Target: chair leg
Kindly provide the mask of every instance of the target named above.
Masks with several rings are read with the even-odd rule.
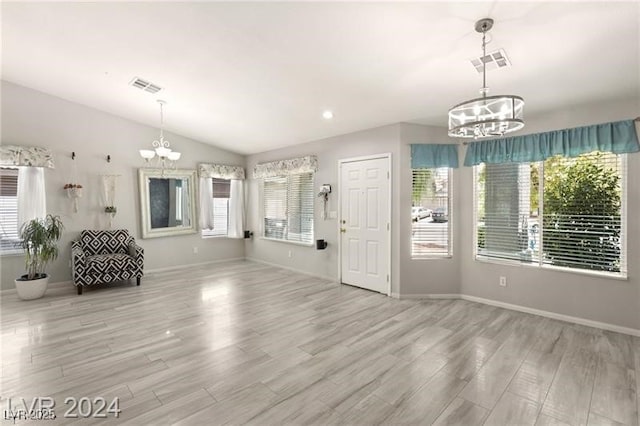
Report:
[[[137,284],[135,285],[140,286],[141,281],[141,277],[137,277],[136,280]]]
[[[80,285],[75,286],[77,287],[77,293],[78,295],[82,295],[83,289],[83,287],[84,286]]]

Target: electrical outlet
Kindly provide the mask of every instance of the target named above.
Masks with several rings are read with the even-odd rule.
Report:
[[[292,256],[292,252],[290,249],[288,252],[288,257],[291,258]]]
[[[198,247],[193,247],[193,254],[198,254]]]
[[[499,279],[499,285],[502,287],[506,287],[507,285],[507,281],[505,276],[501,276]]]

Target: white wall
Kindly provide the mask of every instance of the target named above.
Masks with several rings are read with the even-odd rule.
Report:
[[[509,266],[475,261],[472,254],[473,236],[473,181],[472,168],[466,167],[461,168],[459,190],[460,194],[459,251],[461,258],[461,293],[474,296],[626,327],[640,329],[640,240],[640,160],[640,153],[628,155],[627,219],[628,245],[627,250],[628,266],[628,280],[607,279],[575,273],[546,270],[524,266]],[[527,117],[526,134],[627,119],[637,117],[640,111],[640,101],[636,98],[628,101],[584,107],[577,107],[536,117]],[[508,287],[503,288],[498,285],[499,276],[507,276]]]
[[[70,280],[70,242],[84,229],[105,229],[107,216],[102,211],[100,173],[120,174],[116,192],[116,205],[118,209],[113,228],[127,228],[145,250],[145,269],[155,269],[232,258],[244,257],[244,241],[223,238],[201,239],[199,234],[141,240],[137,170],[144,165],[138,153],[138,149],[149,149],[152,141],[158,137],[159,130],[71,102],[7,82],[2,82],[1,118],[2,122],[2,144],[30,145],[48,147],[53,151],[57,168],[45,171],[48,212],[62,217],[66,229],[61,243],[59,259],[47,268],[53,282]],[[167,138],[175,149],[184,154],[178,164],[180,168],[194,169],[198,162],[212,162],[237,165],[245,165],[243,156],[173,134],[168,134]],[[1,261],[1,289],[14,287],[13,280],[24,272],[23,256],[2,256]],[[70,202],[63,189],[64,184],[72,179],[73,162],[77,167],[77,181],[85,187],[84,196],[79,200],[79,213],[73,213]],[[112,158],[111,165],[105,161],[108,153]],[[77,156],[75,162],[70,159],[74,150]],[[193,254],[193,247],[198,247],[198,254]],[[150,104],[154,103],[150,96]]]

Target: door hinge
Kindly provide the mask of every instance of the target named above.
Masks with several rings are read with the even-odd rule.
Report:
[[[390,179],[390,172],[387,172],[387,178]]]
[[[391,224],[387,223],[387,230],[390,230],[390,225]]]
[[[389,281],[389,276],[387,273],[386,280],[388,283]]]

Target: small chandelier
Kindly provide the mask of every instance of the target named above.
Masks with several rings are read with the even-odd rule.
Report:
[[[451,108],[448,113],[448,135],[452,137],[469,138],[479,139],[478,138],[502,136],[508,133],[519,130],[524,127],[523,114],[524,101],[522,97],[511,95],[503,95],[487,96],[489,89],[486,84],[486,34],[493,26],[493,19],[485,18],[476,22],[475,30],[482,34],[482,46],[483,52],[482,63],[483,85],[480,91],[481,97],[463,102]]]
[[[168,168],[175,168],[175,162],[180,159],[182,153],[171,150],[169,141],[164,140],[163,131],[164,123],[163,106],[167,103],[162,100],[158,100],[160,107],[160,139],[152,141],[153,150],[138,150],[141,156],[147,164],[157,155],[158,166],[163,169]]]

